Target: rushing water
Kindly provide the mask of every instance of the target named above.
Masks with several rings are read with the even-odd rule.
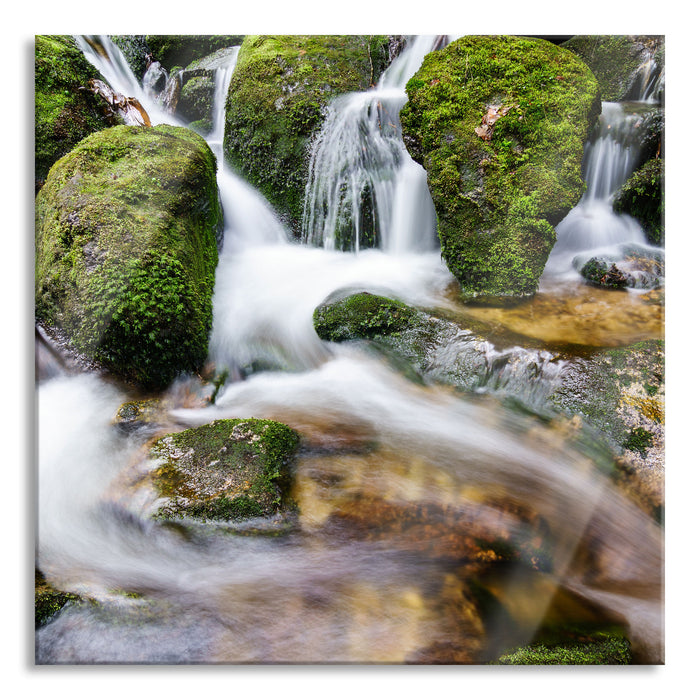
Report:
[[[312,310],[337,289],[378,290],[423,307],[446,305],[445,291],[451,279],[434,245],[433,212],[422,194],[409,194],[421,216],[405,212],[402,191],[422,192],[426,176],[408,164],[398,137],[377,110],[399,110],[402,86],[435,41],[431,36],[409,46],[373,92],[336,99],[315,148],[307,204],[308,244],[293,243],[265,200],[219,161],[219,186],[225,213],[225,236],[216,279],[210,359],[234,377],[209,408],[186,408],[177,383],[166,397],[175,427],[198,425],[223,417],[277,418],[300,431],[305,444],[296,467],[295,499],[300,507],[298,526],[275,537],[182,529],[149,519],[154,503],[141,436],[116,432],[111,421],[127,394],[92,374],[51,374],[39,386],[39,511],[37,563],[52,584],[100,600],[100,605],[70,605],[36,634],[39,663],[157,663],[486,661],[509,645],[528,642],[555,600],[576,620],[592,615],[626,624],[642,659],[661,658],[662,530],[614,488],[603,474],[610,460],[594,443],[580,442],[575,425],[504,406],[498,391],[520,392],[514,356],[544,381],[556,382],[558,367],[549,353],[486,350],[489,375],[478,393],[459,395],[443,387],[417,385],[360,347],[323,343],[313,331]],[[356,205],[333,199],[332,187],[356,194],[347,173],[370,185],[381,248],[362,249],[355,227],[353,253],[337,250],[325,221]],[[508,567],[478,581],[500,612],[488,620],[476,610],[472,579],[482,570],[473,557],[477,539],[508,539],[547,561],[538,567]],[[111,85],[144,99],[153,122],[176,123],[135,82],[112,43],[104,39],[80,44]],[[362,114],[376,127],[372,164],[356,163],[349,151],[360,146]],[[334,137],[343,163],[320,165]],[[319,184],[334,169],[344,174],[346,186]],[[209,141],[220,158],[220,115]],[[444,352],[457,355],[471,339],[459,337]],[[228,69],[217,84],[219,108],[231,73]],[[375,178],[376,168],[386,168],[385,192]],[[348,132],[330,133],[349,120],[356,125]],[[404,216],[418,226],[406,234]]]

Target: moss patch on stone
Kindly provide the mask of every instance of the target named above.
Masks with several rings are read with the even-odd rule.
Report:
[[[401,113],[404,140],[411,156],[425,167],[438,219],[438,229],[445,261],[462,286],[466,299],[515,298],[533,295],[556,236],[554,227],[578,201],[584,189],[581,171],[584,144],[600,108],[596,79],[584,63],[570,52],[547,41],[504,36],[466,36],[442,49],[427,55],[418,73],[407,82],[408,101]]]
[[[222,419],[203,426],[168,435],[155,442],[150,455],[160,463],[154,473],[154,483],[160,495],[167,500],[158,510],[155,517],[161,519],[189,517],[197,519],[231,521],[273,514],[289,503],[289,491],[291,483],[291,463],[299,441],[298,434],[286,425],[274,421],[254,419]]]
[[[632,216],[640,223],[649,242],[655,245],[663,245],[665,240],[664,203],[664,160],[660,158],[655,158],[648,161],[632,175],[619,191],[615,195],[613,203],[614,210],[620,213],[626,213]]]
[[[39,628],[51,620],[68,602],[81,600],[78,596],[58,590],[49,584],[45,579],[42,573],[35,569],[35,628]]]
[[[113,127],[88,137],[52,168],[51,174],[36,200],[35,302],[37,318],[66,332],[76,349],[128,381],[150,389],[164,387],[180,373],[196,371],[206,359],[212,316],[212,297],[217,257],[217,235],[222,226],[222,212],[218,197],[215,158],[204,140],[188,129],[163,125],[153,128],[126,126]]]
[[[368,89],[378,78],[389,60],[389,38],[378,36],[318,36],[247,36],[242,44],[228,93],[224,142],[224,151],[227,162],[263,193],[296,236],[300,234],[310,141],[322,124],[325,106],[333,96],[347,92]]]
[[[222,48],[241,45],[244,35],[145,35],[144,39],[154,58],[168,70],[180,66],[187,66],[193,61],[208,55]]]
[[[370,339],[380,336],[394,334],[407,328],[418,321],[418,312],[402,302],[366,292],[361,292],[336,301],[326,303],[316,308],[313,315],[314,326],[321,339],[337,342],[361,338]]]
[[[565,643],[534,643],[511,651],[503,655],[498,659],[497,664],[502,665],[627,665],[632,663],[632,659],[629,642],[622,636],[600,632],[589,635],[584,635],[579,639]]]
[[[645,51],[655,51],[659,59],[663,61],[663,50],[657,50],[662,42],[662,37],[652,36],[612,35],[577,35],[566,41],[563,46],[582,58],[591,69],[599,82],[601,90],[601,98],[606,101],[620,101],[626,98],[634,83],[635,73],[644,60]]]
[[[35,39],[35,171],[36,190],[43,183],[53,163],[66,154],[79,142],[89,134],[120,123],[109,111],[105,112],[101,98],[87,89],[88,80],[100,77],[99,73],[86,59],[71,36],[61,35],[38,35]]]

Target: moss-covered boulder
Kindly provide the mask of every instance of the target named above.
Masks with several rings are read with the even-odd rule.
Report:
[[[215,270],[218,261],[217,234],[223,223],[218,195],[215,158],[204,140],[186,128],[168,126],[148,127],[119,126],[91,135],[55,164],[36,201],[35,303],[37,319],[64,332],[78,350],[122,378],[145,388],[162,388],[180,373],[196,371],[206,359],[212,316],[212,299]]]
[[[652,55],[655,62],[655,69],[657,73],[664,68],[664,46],[663,37],[655,36],[615,35],[576,35],[562,45],[579,56],[592,70],[600,84],[602,99],[606,101],[620,101],[625,99],[636,98],[640,80],[655,77],[641,75],[639,69]]]
[[[595,76],[576,55],[547,41],[504,36],[467,36],[426,57],[418,73],[407,82],[408,101],[401,113],[404,140],[411,156],[425,167],[438,221],[438,229],[445,263],[461,284],[465,298],[501,302],[533,295],[556,236],[554,228],[577,202],[584,190],[581,168],[584,144],[601,106]]]
[[[150,51],[152,59],[157,61],[169,71],[176,67],[184,68],[195,60],[207,56],[220,49],[240,45],[244,39],[244,35],[145,35],[144,40]]]
[[[87,89],[89,80],[101,78],[98,71],[88,62],[71,36],[46,36],[40,35],[35,37],[35,186],[38,191],[53,163],[66,154],[80,141],[91,133],[121,123],[120,119],[108,110],[100,97]]]
[[[387,36],[247,36],[241,46],[236,68],[230,84],[227,102],[224,146],[226,161],[260,190],[276,209],[279,215],[296,235],[300,235],[305,185],[307,177],[310,141],[322,124],[325,106],[332,97],[342,93],[368,89],[377,79],[389,62],[390,42]]]
[[[167,435],[154,443],[150,455],[157,463],[153,478],[160,497],[154,517],[161,519],[191,518],[209,521],[236,521],[252,517],[272,515],[290,506],[291,466],[299,440],[298,434],[286,425],[270,420],[246,419],[222,419],[202,426]]]
[[[215,86],[214,81],[210,76],[197,76],[187,81],[182,87],[177,105],[176,114],[189,122],[205,119],[211,120],[213,108],[213,99]]]
[[[418,323],[420,317],[417,311],[400,301],[364,292],[360,292],[339,299],[329,300],[315,309],[313,319],[316,332],[322,339],[336,342],[363,338],[367,339],[396,333]]]
[[[615,195],[613,201],[613,208],[616,212],[629,214],[639,222],[643,229],[647,240],[654,245],[661,246],[665,241],[664,198],[664,160],[660,157],[648,161],[636,171]]]

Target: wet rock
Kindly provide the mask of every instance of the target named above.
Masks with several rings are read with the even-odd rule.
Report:
[[[635,289],[652,290],[664,287],[665,277],[665,256],[663,250],[631,246],[622,246],[615,252],[590,258],[583,262],[586,256],[578,256],[574,258],[573,265],[588,283],[601,287],[613,289],[631,288]]]
[[[616,456],[619,469],[617,479],[642,501],[651,512],[659,515],[664,504],[665,392],[665,354],[663,341],[646,341],[622,348],[603,350],[571,360],[561,376],[561,385],[548,397],[551,405],[570,414],[578,414],[601,433]]]
[[[659,157],[648,161],[632,175],[624,185],[615,195],[613,201],[613,208],[615,212],[628,214],[636,219],[642,227],[649,243],[659,246],[664,244],[665,236],[663,177],[664,179],[664,160]]]
[[[63,331],[75,349],[125,381],[148,390],[164,388],[180,374],[197,372],[206,361],[212,317],[212,297],[218,254],[217,236],[224,223],[218,195],[215,157],[204,140],[187,128],[162,125],[154,127],[119,126],[91,135],[55,164],[36,201],[35,295],[37,320]]]
[[[271,420],[241,419],[222,419],[209,424],[164,436],[153,445],[150,454],[156,465],[153,474],[153,482],[160,495],[154,517],[167,520],[185,517],[208,521],[235,521],[278,513],[290,506],[289,494],[292,462],[299,442],[298,434],[286,425]]]
[[[46,624],[69,602],[80,600],[79,596],[59,590],[47,582],[42,573],[37,569],[35,569],[35,627],[38,628]]]
[[[35,38],[35,108],[34,112],[35,158],[35,190],[39,189],[53,164],[72,149],[76,144],[91,133],[121,123],[121,119],[97,96],[87,89],[89,80],[100,78],[99,73],[86,59],[71,36],[54,36],[40,35]]]
[[[464,36],[441,50],[427,55],[419,71],[407,83],[408,102],[400,113],[404,141],[412,157],[426,169],[431,196],[435,205],[443,259],[461,285],[465,300],[494,304],[511,303],[533,295],[556,237],[554,228],[578,201],[584,190],[581,168],[585,141],[600,109],[597,82],[588,67],[575,55],[548,41],[504,36]]]
[[[389,63],[390,37],[365,35],[351,36],[285,36],[249,35],[242,43],[236,68],[230,84],[227,106],[224,151],[227,162],[258,188],[271,203],[290,230],[298,237],[301,233],[305,188],[308,172],[311,141],[323,124],[325,107],[334,96],[349,92],[369,89]]]
[[[644,65],[651,56],[655,59],[654,71],[657,76],[664,68],[664,44],[663,37],[655,36],[615,35],[578,35],[565,42],[563,46],[582,58],[591,69],[600,83],[602,99],[608,101],[622,101],[638,91],[640,78],[640,67]]]

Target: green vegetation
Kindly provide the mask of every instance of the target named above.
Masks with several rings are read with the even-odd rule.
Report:
[[[596,80],[590,70],[574,54],[543,40],[503,37],[470,36],[459,39],[442,50],[427,55],[419,72],[407,82],[408,101],[401,113],[404,140],[412,157],[425,167],[438,219],[438,230],[446,263],[460,282],[466,299],[499,300],[533,295],[556,236],[553,228],[578,201],[584,189],[581,170],[584,143],[600,109]]]
[[[497,662],[500,665],[627,665],[632,663],[629,643],[625,638],[618,635],[604,632],[599,632],[588,635],[583,635],[577,640],[566,643],[556,642],[544,643],[534,643],[502,655]]]
[[[45,624],[65,606],[68,602],[79,600],[79,597],[73,594],[60,591],[56,589],[47,582],[41,572],[35,569],[35,627],[38,628]]]
[[[655,245],[663,245],[665,239],[664,216],[664,160],[660,158],[655,158],[648,161],[634,173],[615,196],[613,203],[614,210],[620,213],[626,213],[637,219],[642,227],[649,242]]]
[[[216,236],[223,223],[218,195],[215,158],[203,139],[188,129],[166,126],[152,128],[119,126],[91,135],[55,165],[36,202],[36,242],[35,285],[37,318],[66,332],[76,348],[121,377],[146,388],[163,388],[181,372],[195,372],[206,359],[212,314],[211,298],[218,256]]]
[[[631,430],[627,438],[623,444],[625,448],[639,452],[642,456],[646,456],[647,450],[653,443],[653,435],[646,429],[638,427]]]
[[[619,101],[625,98],[633,84],[635,72],[643,62],[643,53],[645,49],[657,49],[662,38],[651,36],[609,35],[577,35],[562,45],[579,56],[591,69],[599,82],[601,90],[601,99],[608,101]],[[664,55],[663,46],[656,52],[655,59],[663,65]]]
[[[162,519],[189,517],[213,520],[237,520],[274,513],[287,503],[291,481],[290,465],[299,442],[299,435],[286,425],[274,421],[255,419],[221,419],[206,425],[165,436],[153,446],[151,455],[161,463],[155,474],[155,483],[161,495],[169,499],[158,511],[155,517]]]
[[[224,151],[227,162],[260,190],[295,234],[300,233],[310,142],[323,121],[324,108],[332,97],[347,92],[369,89],[388,63],[388,37],[319,35],[315,36],[247,36],[242,44],[227,99]]]
[[[193,60],[209,55],[219,49],[241,45],[244,35],[145,35],[143,38],[154,59],[169,71],[176,67],[188,66]]]
[[[120,120],[104,110],[102,99],[87,89],[89,79],[100,78],[99,73],[86,59],[71,36],[36,36],[35,41],[35,180],[37,191],[46,178],[50,168],[57,160],[69,152],[77,143],[90,134],[104,128],[118,124]]]
[[[418,312],[401,302],[364,292],[336,301],[324,304],[314,310],[314,325],[318,334],[322,339],[336,342],[361,338],[371,339],[377,336],[394,334],[409,327],[418,321]]]

